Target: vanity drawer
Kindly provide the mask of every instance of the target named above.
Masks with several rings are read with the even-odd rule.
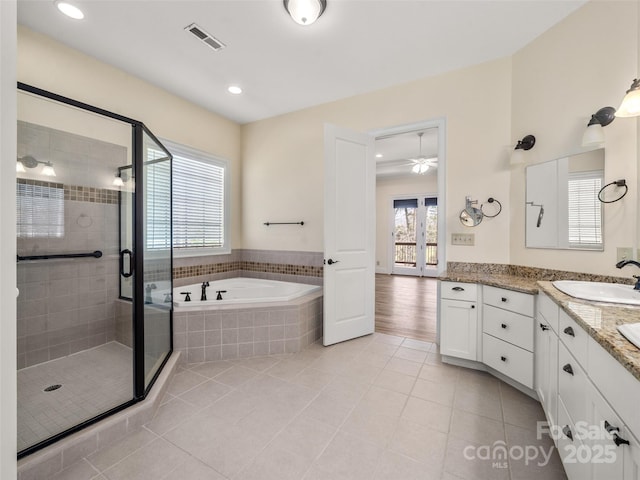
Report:
[[[514,313],[488,305],[483,309],[483,324],[484,332],[529,351],[533,351],[533,319],[530,317]]]
[[[533,295],[523,293],[505,289],[488,286],[483,286],[483,303],[524,315],[533,317],[534,311],[534,299]]]
[[[483,336],[483,363],[527,387],[533,388],[533,354],[530,352],[494,337],[486,333]]]
[[[559,316],[559,307],[553,300],[544,293],[540,293],[537,298],[537,314],[545,319],[544,320],[540,319],[541,322],[549,325],[556,333],[558,332]]]
[[[477,284],[471,283],[454,282],[442,281],[441,284],[440,297],[443,298],[477,302]]]
[[[574,423],[588,421],[587,412],[587,402],[585,396],[587,385],[589,381],[584,370],[563,344],[560,342],[558,352],[558,393],[568,412]]]
[[[559,311],[559,329],[558,334],[559,338],[579,363],[585,366],[587,365],[587,350],[589,334],[581,327],[564,311]]]
[[[580,462],[576,461],[578,451],[585,448],[583,442],[580,440],[578,432],[562,401],[558,401],[558,430],[555,434],[554,438],[558,452],[565,469],[568,479],[573,480],[577,480],[586,479],[591,477],[590,466],[590,462]]]

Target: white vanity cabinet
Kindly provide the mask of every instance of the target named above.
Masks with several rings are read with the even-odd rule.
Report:
[[[534,360],[533,354],[534,340],[533,320],[534,308],[534,303],[532,295],[489,286],[483,286],[483,322],[482,355],[483,363],[512,379],[529,388],[533,388]]]
[[[478,321],[478,289],[476,284],[442,281],[440,285],[440,354],[462,359],[476,361],[477,357]]]
[[[596,342],[587,332],[562,310],[545,294],[541,293],[537,299],[535,350],[535,388],[555,437],[554,437],[569,480],[640,480],[640,446],[634,434],[640,427],[640,416],[637,405],[640,400],[640,382]]]
[[[534,382],[535,390],[546,414],[549,425],[557,425],[558,411],[558,400],[557,396],[558,384],[558,338],[559,308],[545,293],[540,293],[536,300],[536,309],[534,358],[535,358],[534,369],[535,375]]]

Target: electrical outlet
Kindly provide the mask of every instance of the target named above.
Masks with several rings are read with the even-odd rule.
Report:
[[[475,234],[471,233],[452,233],[451,237],[451,241],[452,245],[474,246],[475,241]]]
[[[632,260],[633,258],[633,249],[630,247],[617,247],[617,259],[616,261],[618,262],[626,260]]]

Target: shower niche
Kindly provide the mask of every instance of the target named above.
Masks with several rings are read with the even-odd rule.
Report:
[[[18,157],[16,163],[17,262],[18,404],[18,457],[23,457],[109,415],[144,399],[172,351],[172,302],[157,294],[144,296],[151,283],[170,294],[172,283],[171,217],[171,155],[143,123],[24,84],[18,84]]]

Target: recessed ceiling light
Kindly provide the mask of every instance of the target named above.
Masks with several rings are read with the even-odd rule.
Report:
[[[231,94],[238,95],[242,93],[242,88],[238,86],[234,85],[228,87],[228,90]]]
[[[374,156],[377,158],[382,158],[383,156],[384,155],[379,153]]]
[[[54,3],[60,12],[71,18],[79,20],[83,19],[84,15],[82,11],[77,7],[69,3],[64,1],[56,0]]]

